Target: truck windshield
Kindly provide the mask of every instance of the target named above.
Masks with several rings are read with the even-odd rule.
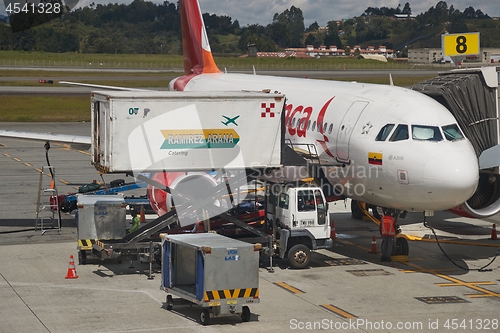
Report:
[[[299,190],[297,193],[297,202],[298,206],[297,208],[299,212],[310,211],[315,211],[316,209],[315,202],[315,198],[312,190]]]

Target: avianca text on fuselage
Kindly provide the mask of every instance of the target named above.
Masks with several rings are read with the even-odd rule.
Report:
[[[311,119],[311,117],[314,111],[312,106],[307,106],[299,105],[295,107],[291,103],[286,105],[285,110],[286,110],[285,121],[286,126],[288,133],[292,136],[302,137],[307,138],[307,133],[308,125]],[[327,146],[329,140],[328,136],[325,135],[323,126],[325,118],[326,112],[330,104],[335,97],[335,95],[323,104],[320,110],[317,118],[314,123],[317,127],[319,131],[323,136],[323,140],[316,140],[322,147],[329,156],[334,157]],[[305,117],[300,117],[297,124],[293,124],[292,121],[298,113],[305,114]]]
[[[312,106],[307,106],[299,105],[295,107],[292,103],[287,103],[285,108],[286,112],[285,118],[285,122],[288,132],[291,136],[306,137],[307,135],[307,125],[314,111]],[[335,96],[327,101],[322,107],[320,111],[316,120],[316,125],[318,123],[319,132],[324,135],[323,127],[319,125],[324,123],[325,114],[331,102],[335,97]],[[292,123],[292,119],[299,113],[307,115],[304,117],[300,117],[300,125],[298,124],[294,127]]]

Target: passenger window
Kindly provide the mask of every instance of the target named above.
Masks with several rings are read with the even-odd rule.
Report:
[[[409,139],[408,126],[406,125],[400,125],[402,124],[398,125],[396,129],[392,135],[389,141],[393,141],[392,142],[396,141],[400,141]]]
[[[311,122],[309,119],[307,126],[307,130],[311,129],[310,128]]]
[[[325,123],[323,129],[323,133],[326,133],[327,125],[329,124]]]
[[[313,121],[311,130],[313,130],[313,132],[316,128],[316,121]]]
[[[443,139],[439,127],[435,126],[412,125],[412,139],[416,140],[429,141],[442,141]]]
[[[450,124],[452,125],[443,126],[442,129],[446,139],[450,141],[453,141],[463,139],[464,137],[457,124]]]
[[[319,123],[318,121],[317,127],[317,131],[320,132],[321,132],[322,124],[321,120]]]
[[[331,134],[333,129],[333,124],[330,124],[329,128],[328,133]]]
[[[385,141],[394,127],[396,125],[392,124],[387,124],[380,130],[375,140],[378,141]]]
[[[291,127],[295,127],[296,118],[293,118],[291,125]]]

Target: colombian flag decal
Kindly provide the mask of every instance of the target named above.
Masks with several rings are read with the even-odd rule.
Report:
[[[382,156],[384,156],[380,153],[370,152],[368,154],[368,163],[371,164],[378,165],[382,165]]]

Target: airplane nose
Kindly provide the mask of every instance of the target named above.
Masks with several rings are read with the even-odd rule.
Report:
[[[479,173],[477,158],[472,151],[464,151],[460,152],[446,153],[434,157],[425,163],[423,176],[426,191],[430,198],[443,209],[447,209],[461,204],[470,198],[475,191],[478,183]]]

